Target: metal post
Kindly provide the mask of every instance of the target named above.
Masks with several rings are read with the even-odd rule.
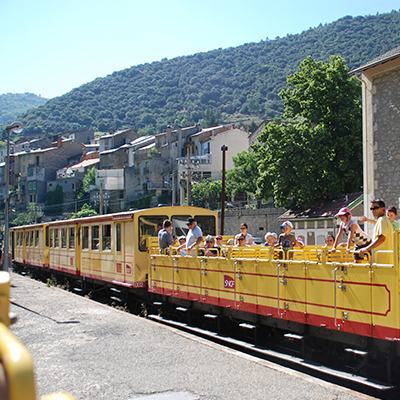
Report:
[[[222,154],[222,184],[221,205],[221,229],[220,234],[223,235],[224,233],[225,205],[225,174],[226,156],[226,152],[229,148],[225,145],[224,144],[221,148]]]
[[[100,201],[99,199],[100,203],[99,214],[102,215],[103,213],[103,184],[101,181],[100,186]]]
[[[191,145],[190,145],[186,148],[188,149],[187,166],[187,206],[191,206],[191,181],[192,177],[191,170],[191,158],[190,160],[191,152]]]
[[[10,148],[10,129],[7,129],[7,149],[6,168],[5,175],[6,187],[5,210],[5,230],[4,234],[3,263],[3,270],[8,272],[9,264],[9,259],[8,255],[9,249],[9,174],[10,164],[9,160]]]
[[[3,270],[6,271],[11,267],[9,264],[10,259],[9,258],[9,181],[10,163],[9,159],[10,155],[10,131],[14,131],[15,133],[19,133],[22,131],[23,127],[21,123],[16,121],[6,127],[7,133],[7,150],[6,169],[5,173],[6,187],[5,210],[5,225],[4,240],[4,244],[3,253],[4,251],[3,260]]]
[[[172,173],[172,197],[171,201],[173,207],[175,204],[175,175],[174,170]]]

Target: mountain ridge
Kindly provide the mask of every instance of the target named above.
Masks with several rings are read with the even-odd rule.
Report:
[[[286,85],[286,76],[296,71],[300,62],[309,55],[318,60],[328,61],[330,54],[343,55],[350,70],[378,56],[400,44],[400,12],[394,11],[389,13],[362,17],[346,16],[330,24],[320,25],[297,34],[289,34],[282,38],[220,49],[141,64],[118,71],[80,86],[61,96],[52,99],[39,108],[23,113],[20,117],[26,128],[25,135],[46,132],[54,134],[89,126],[104,132],[129,127],[143,133],[157,133],[170,124],[186,126],[201,122],[210,108],[222,123],[237,120],[279,117],[283,111],[283,103],[278,94]]]

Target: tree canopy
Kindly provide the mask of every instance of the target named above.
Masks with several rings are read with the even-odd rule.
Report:
[[[342,57],[332,55],[329,62],[316,61],[308,56],[299,66],[300,71],[286,77],[289,89],[281,91],[280,95],[285,101],[285,117],[296,119],[296,123],[269,123],[257,139],[264,145],[254,147],[260,173],[257,183],[256,197],[267,199],[273,196],[277,205],[287,207],[306,206],[318,198],[333,198],[339,194],[360,191],[362,183],[362,125],[360,97],[361,97],[361,84],[352,76],[349,80],[348,70]]]
[[[284,103],[278,94],[285,86],[286,76],[296,71],[300,62],[310,55],[314,59],[328,61],[331,54],[338,54],[345,58],[350,69],[358,67],[398,45],[400,38],[400,12],[393,11],[390,13],[370,16],[344,17],[330,24],[321,25],[298,34],[272,40],[262,40],[258,43],[248,43],[241,46],[222,49],[135,66],[116,72],[83,85],[62,96],[50,100],[44,105],[29,111],[18,117],[25,126],[25,136],[43,132],[58,133],[90,126],[95,130],[108,132],[110,127],[117,129],[128,127],[143,133],[158,133],[168,125],[175,123],[181,126],[187,126],[207,120],[206,112],[211,109],[220,124],[251,119],[268,118],[280,118],[284,110]]]

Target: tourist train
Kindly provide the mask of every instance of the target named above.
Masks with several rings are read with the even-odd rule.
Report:
[[[78,290],[89,292],[101,286],[143,306],[163,309],[164,314],[184,312],[193,321],[202,321],[211,316],[218,321],[218,329],[234,324],[251,330],[256,342],[262,342],[268,337],[277,343],[296,342],[292,345],[304,359],[320,362],[327,359],[332,367],[337,364],[346,365],[350,372],[392,384],[398,382],[400,363],[399,230],[394,232],[393,251],[377,251],[374,261],[367,256],[361,263],[354,263],[353,255],[342,248],[332,253],[329,246],[307,246],[286,251],[279,248],[262,246],[238,247],[228,245],[228,236],[223,237],[224,244],[216,257],[206,257],[200,245],[195,256],[181,255],[176,245],[170,247],[168,254],[160,254],[157,233],[166,218],[172,221],[173,235],[177,237],[187,233],[186,219],[192,216],[203,231],[203,237],[218,234],[218,216],[216,212],[196,207],[162,207],[16,227],[10,229],[11,254],[15,269],[29,268],[62,276]]]

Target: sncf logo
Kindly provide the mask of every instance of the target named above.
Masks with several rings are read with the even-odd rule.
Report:
[[[224,288],[234,288],[235,286],[235,280],[229,276],[228,275],[224,275]]]

